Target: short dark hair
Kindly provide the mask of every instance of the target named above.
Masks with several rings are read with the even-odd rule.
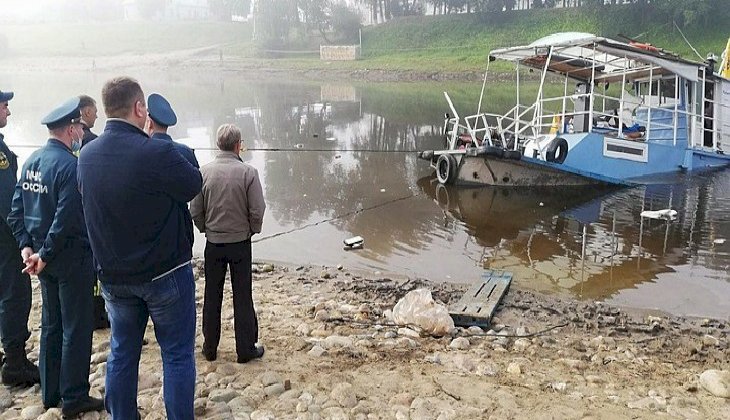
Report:
[[[137,80],[126,76],[122,76],[110,80],[106,82],[102,90],[102,97],[105,113],[108,118],[124,118],[128,116],[137,101],[144,101],[144,94]]]
[[[82,109],[87,107],[94,106],[96,105],[96,101],[91,97],[87,95],[81,94],[83,95],[79,95],[79,100],[80,100],[79,104],[79,108]]]

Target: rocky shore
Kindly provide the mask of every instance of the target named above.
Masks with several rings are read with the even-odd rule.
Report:
[[[458,328],[446,337],[431,337],[413,328],[394,325],[388,316],[398,299],[414,288],[429,288],[437,300],[447,303],[459,298],[466,287],[374,273],[351,272],[342,267],[290,267],[263,263],[254,265],[254,297],[259,317],[261,342],[266,346],[265,358],[245,364],[235,363],[230,284],[225,293],[221,347],[216,362],[206,362],[200,353],[202,336],[197,337],[196,417],[203,419],[468,419],[555,418],[566,419],[645,418],[730,419],[730,369],[728,345],[729,320],[689,319],[631,311],[606,305],[565,300],[514,289],[508,292],[489,330]],[[138,402],[144,419],[164,419],[160,356],[150,322],[141,361]],[[28,390],[0,389],[0,419],[60,419],[60,409],[42,410],[38,387]],[[95,331],[91,371],[92,395],[103,394],[109,331]],[[40,333],[40,288],[35,278],[32,315],[31,359],[37,359]],[[199,313],[203,297],[202,261],[194,262]],[[105,418],[105,413],[87,413],[83,419]]]

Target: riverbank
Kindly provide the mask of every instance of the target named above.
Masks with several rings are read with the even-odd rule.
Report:
[[[261,341],[266,347],[264,359],[240,365],[235,363],[230,286],[226,287],[221,344],[216,362],[206,362],[200,353],[202,336],[197,337],[196,350],[198,377],[195,406],[198,418],[219,419],[327,418],[334,419],[395,418],[399,419],[544,418],[662,418],[721,419],[730,417],[730,399],[714,396],[700,383],[699,376],[708,369],[730,370],[728,351],[729,320],[687,319],[555,298],[512,288],[507,294],[488,331],[457,329],[452,336],[437,338],[423,335],[413,329],[393,326],[387,315],[399,298],[415,288],[432,289],[435,298],[448,304],[462,295],[465,285],[435,284],[426,280],[350,271],[342,267],[290,267],[258,263],[254,277],[254,297],[258,312]],[[151,323],[145,337],[151,343],[143,349],[139,398],[143,419],[164,419],[159,353]],[[58,408],[43,413],[37,388],[29,391],[0,391],[0,419],[29,418],[58,419]],[[91,373],[92,395],[103,393],[109,331],[95,331]],[[40,289],[35,279],[32,316],[31,358],[37,359],[40,311]],[[202,261],[195,262],[198,311],[202,306],[203,290]],[[97,419],[101,413],[90,413],[82,418]]]

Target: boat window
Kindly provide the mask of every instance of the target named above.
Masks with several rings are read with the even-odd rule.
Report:
[[[636,84],[637,95],[642,98],[644,105],[655,107],[660,106],[662,107],[673,106],[678,102],[675,96],[675,78],[670,78],[654,80],[651,85],[651,90],[648,81],[643,81]]]

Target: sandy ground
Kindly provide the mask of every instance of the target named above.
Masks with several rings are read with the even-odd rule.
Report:
[[[458,328],[447,337],[431,337],[412,328],[395,327],[385,315],[406,292],[420,287],[432,290],[435,298],[448,304],[461,296],[465,286],[430,283],[426,280],[353,272],[341,267],[291,267],[258,263],[254,277],[254,295],[259,318],[261,341],[266,347],[265,358],[245,364],[235,364],[235,354],[230,287],[225,290],[222,339],[217,362],[206,362],[201,355],[202,336],[197,337],[196,417],[212,419],[488,419],[532,418],[547,419],[657,418],[730,419],[730,399],[713,395],[699,376],[708,369],[728,370],[728,320],[688,319],[634,312],[601,304],[563,300],[514,289],[509,290],[488,331]],[[143,351],[138,402],[145,419],[164,419],[159,351],[150,322]],[[26,390],[0,389],[0,419],[59,419],[59,409],[43,411],[37,388]],[[95,332],[91,371],[92,395],[103,394],[109,330]],[[34,279],[34,300],[31,318],[32,337],[29,343],[31,358],[37,358],[40,310],[40,289]],[[197,304],[200,313],[203,295],[202,261],[196,261]],[[714,385],[730,393],[730,380]],[[104,413],[87,413],[85,419],[105,418]]]

